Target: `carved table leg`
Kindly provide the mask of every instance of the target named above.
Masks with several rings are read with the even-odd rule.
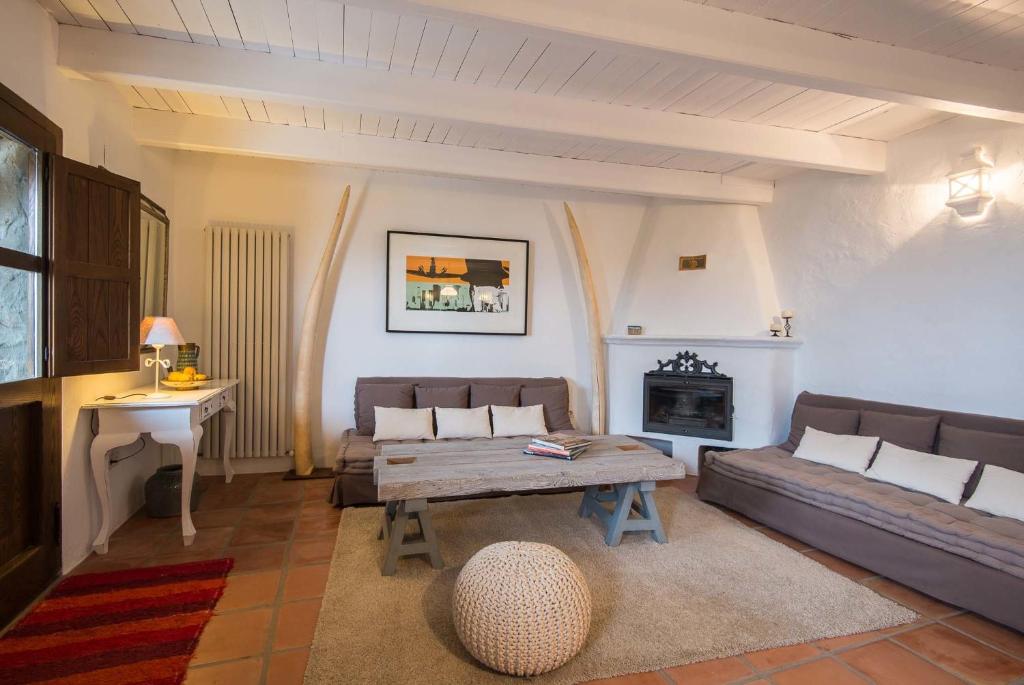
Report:
[[[234,475],[234,471],[230,461],[231,451],[236,425],[236,409],[234,399],[228,399],[221,412],[223,418],[220,426],[222,435],[221,451],[226,484],[231,482]]]
[[[109,487],[109,475],[108,452],[112,449],[132,443],[139,439],[140,433],[112,433],[106,434],[101,432],[93,438],[90,448],[90,456],[91,466],[100,505],[101,517],[100,529],[93,543],[93,549],[98,554],[106,554],[108,550],[108,542],[110,534],[110,525],[111,511]]]
[[[190,508],[191,502],[191,493],[196,467],[198,446],[203,433],[202,425],[194,425],[188,429],[173,431],[165,431],[152,434],[153,439],[162,443],[176,445],[181,453],[182,463],[181,519],[183,541],[185,546],[189,546],[194,542],[196,531],[192,521]]]

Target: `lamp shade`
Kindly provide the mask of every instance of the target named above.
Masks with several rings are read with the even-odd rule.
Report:
[[[144,345],[182,345],[186,342],[173,319],[169,317],[154,317],[150,316],[143,319],[140,326],[140,343]]]

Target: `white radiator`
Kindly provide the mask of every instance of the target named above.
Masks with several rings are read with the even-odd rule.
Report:
[[[289,363],[291,258],[291,232],[282,228],[224,224],[207,227],[205,231],[205,295],[203,339],[199,365],[214,378],[237,378],[241,382],[236,388],[236,425],[232,451],[237,458],[288,457],[292,452]],[[202,456],[220,459],[222,419],[217,415],[211,421],[203,437]]]

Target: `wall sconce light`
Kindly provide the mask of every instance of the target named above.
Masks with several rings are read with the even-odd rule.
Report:
[[[994,164],[985,158],[981,147],[975,147],[970,153],[963,155],[948,176],[949,188],[949,199],[945,204],[952,208],[962,217],[971,217],[981,215],[994,198],[991,187],[992,181],[991,170]]]

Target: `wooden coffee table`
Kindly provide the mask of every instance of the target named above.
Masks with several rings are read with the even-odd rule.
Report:
[[[578,513],[583,519],[595,514],[607,527],[605,541],[608,546],[618,546],[625,531],[649,531],[656,542],[665,543],[666,539],[653,496],[656,481],[681,479],[686,475],[683,463],[667,457],[656,450],[625,435],[591,436],[593,444],[574,461],[522,454],[530,440],[526,438],[498,438],[491,440],[443,442],[384,446],[374,461],[374,474],[379,500],[387,502],[379,538],[385,540],[386,552],[382,575],[393,575],[399,557],[426,553],[435,569],[444,567],[427,503],[429,499],[505,492],[509,493],[571,487],[586,487]],[[407,531],[409,519],[418,520],[419,533],[409,538]]]

